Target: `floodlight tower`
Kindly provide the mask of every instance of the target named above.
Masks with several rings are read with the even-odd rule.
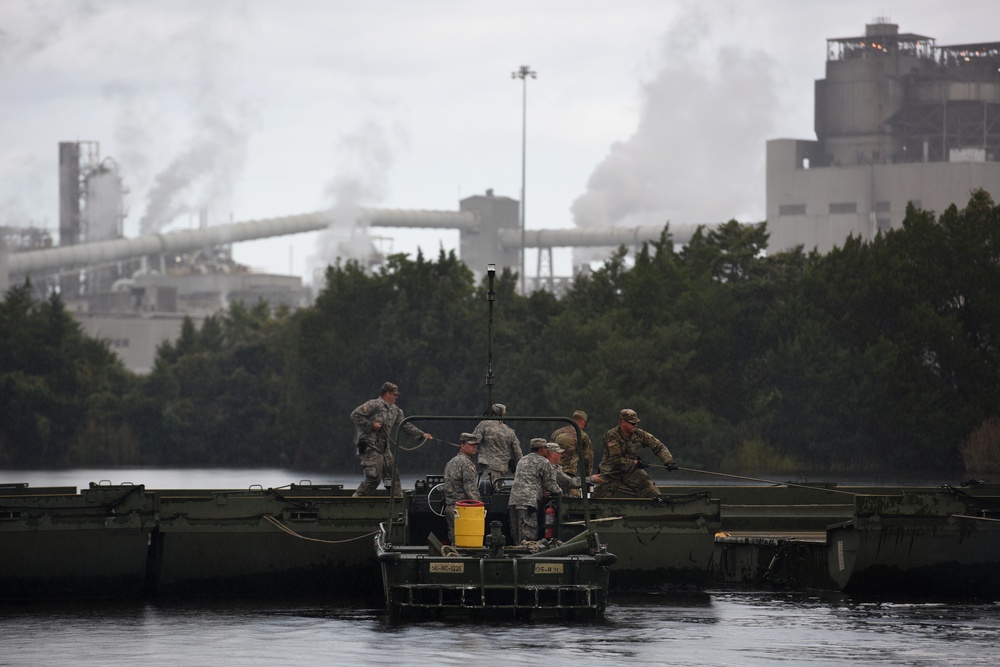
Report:
[[[521,248],[521,286],[522,294],[527,294],[525,279],[525,258],[526,254],[525,243],[525,217],[526,195],[525,190],[526,168],[526,86],[528,78],[537,78],[537,72],[531,70],[529,65],[522,65],[518,70],[512,73],[512,79],[522,79],[522,172],[520,214]]]

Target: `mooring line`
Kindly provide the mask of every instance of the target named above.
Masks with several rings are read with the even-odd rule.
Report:
[[[303,540],[326,544],[341,544],[367,538],[376,535],[378,531],[374,531],[357,537],[338,541],[325,540],[304,536],[287,527],[279,521],[272,515],[263,515],[263,518],[284,532],[290,535]]]

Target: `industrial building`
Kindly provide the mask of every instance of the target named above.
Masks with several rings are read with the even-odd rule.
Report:
[[[159,342],[177,339],[184,316],[200,319],[237,301],[297,307],[310,303],[312,294],[299,277],[255,274],[231,259],[232,243],[322,230],[337,224],[347,224],[371,241],[370,228],[443,228],[459,230],[459,257],[476,272],[491,264],[519,272],[525,248],[538,248],[538,265],[526,288],[559,291],[570,278],[551,275],[553,247],[635,247],[660,237],[662,226],[591,229],[521,229],[519,201],[487,191],[461,200],[457,211],[378,209],[332,210],[211,226],[203,214],[198,228],[126,239],[122,233],[124,188],[115,161],[101,158],[97,141],[59,144],[60,204],[59,246],[44,232],[5,227],[0,245],[0,290],[29,278],[41,296],[56,288],[88,333],[107,339],[129,368],[141,372],[151,368]],[[898,26],[882,19],[866,26],[864,36],[827,39],[826,78],[815,82],[815,140],[775,139],[767,142],[766,206],[771,251],[801,247],[826,252],[853,236],[868,240],[880,231],[901,226],[908,201],[938,214],[953,203],[962,206],[976,187],[1000,196],[1000,43],[937,46],[932,37],[899,32]],[[670,225],[675,243],[688,243],[698,224]],[[383,259],[372,242],[367,263],[376,264]]]
[[[827,39],[826,78],[815,82],[815,140],[775,139],[767,142],[766,207],[771,250],[801,247],[826,253],[852,236],[869,241],[880,231],[901,227],[908,202],[940,215],[951,203],[963,208],[973,189],[984,188],[996,198],[1000,193],[1000,42],[938,46],[933,37],[899,32],[899,26],[879,18],[861,36]]]

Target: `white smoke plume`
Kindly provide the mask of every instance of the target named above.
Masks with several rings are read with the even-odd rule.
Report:
[[[772,133],[778,105],[772,61],[765,53],[727,44],[713,35],[713,24],[699,9],[683,14],[662,40],[659,71],[643,86],[641,116],[634,135],[611,146],[608,156],[593,170],[584,193],[570,207],[577,227],[590,228],[722,222],[763,210],[764,174],[765,141]],[[606,256],[606,252],[578,250],[573,258],[575,264]]]
[[[175,156],[167,167],[156,176],[152,187],[148,193],[146,208],[139,225],[140,235],[155,234],[180,216],[214,206],[224,209],[231,198],[234,181],[244,162],[248,137],[242,129],[221,115],[207,114],[199,117],[198,125],[189,145]]]
[[[368,118],[355,130],[340,137],[336,145],[337,173],[324,189],[324,194],[331,206],[331,226],[319,233],[316,250],[307,260],[312,273],[325,270],[326,266],[341,260],[356,259],[367,265],[377,263],[380,259],[370,238],[363,210],[384,201],[387,194],[388,175],[394,160],[393,146],[406,143],[406,133],[397,125],[391,125],[373,118]]]
[[[104,91],[119,104],[117,137],[132,160],[141,149],[136,143],[155,132],[152,143],[158,146],[170,145],[170,136],[180,134],[178,127],[187,126],[187,136],[154,177],[145,195],[145,208],[139,223],[139,234],[144,235],[159,232],[182,216],[194,217],[204,208],[217,219],[231,213],[233,190],[245,163],[250,132],[256,121],[255,108],[243,100],[238,87],[238,65],[229,57],[237,45],[232,34],[217,30],[209,15],[195,17],[174,37],[171,46],[178,69],[163,71],[168,78],[155,96],[122,84],[106,86]],[[178,98],[189,108],[177,113]],[[153,161],[163,165],[162,156]]]

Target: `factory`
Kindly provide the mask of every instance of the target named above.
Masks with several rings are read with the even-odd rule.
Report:
[[[129,368],[141,373],[150,370],[159,343],[177,338],[185,315],[197,321],[238,301],[296,308],[310,304],[313,294],[298,276],[256,274],[232,259],[233,243],[310,232],[346,224],[362,236],[369,251],[362,261],[374,267],[383,260],[371,229],[418,228],[459,230],[459,256],[472,270],[491,264],[521,273],[525,248],[538,248],[536,268],[525,289],[561,291],[572,278],[552,276],[552,248],[638,246],[660,237],[662,226],[526,230],[521,226],[519,201],[488,190],[460,200],[456,211],[386,209],[330,210],[212,225],[203,212],[195,229],[125,238],[123,232],[125,189],[115,160],[101,157],[97,141],[75,141],[58,145],[60,214],[58,246],[47,232],[24,228],[3,228],[0,249],[0,290],[29,279],[40,297],[58,289],[68,308],[89,334],[107,339]],[[766,210],[771,252],[795,248],[827,252],[852,236],[870,241],[877,233],[901,227],[908,202],[939,214],[952,204],[962,207],[975,187],[1000,194],[1000,43],[937,46],[933,37],[899,32],[899,26],[878,18],[861,36],[827,39],[826,78],[815,82],[815,139],[771,139],[766,143]],[[670,223],[675,243],[687,243],[699,225]]]
[[[1000,194],[1000,42],[938,46],[933,37],[899,32],[899,26],[883,18],[867,25],[863,36],[827,39],[826,78],[815,82],[815,140],[777,139],[767,141],[766,208],[771,251],[801,247],[826,253],[850,236],[870,241],[878,232],[901,228],[908,202],[939,215],[950,205],[965,206],[973,189],[983,188],[997,199]]]

